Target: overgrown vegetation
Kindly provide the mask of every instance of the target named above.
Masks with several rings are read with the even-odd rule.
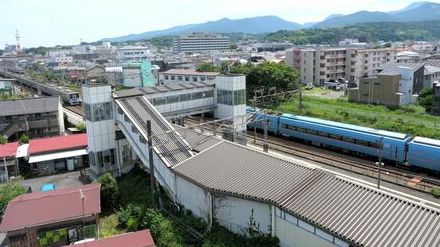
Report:
[[[440,187],[435,187],[431,189],[431,195],[435,197],[436,198],[440,198]]]
[[[384,106],[353,103],[348,102],[343,99],[324,99],[306,95],[303,99],[303,109],[299,108],[298,98],[295,98],[288,102],[282,103],[278,106],[272,106],[271,108],[281,112],[297,114],[325,119],[335,121],[358,125],[396,132],[406,133],[415,136],[419,136],[437,139],[440,139],[440,117],[432,116],[426,113],[423,107],[416,105],[411,105],[399,107],[395,109],[391,109]]]
[[[265,39],[271,41],[284,41],[291,42],[297,45],[312,44],[334,44],[346,38],[362,38],[367,40],[368,42],[381,40],[390,41],[421,40],[436,40],[440,39],[440,21],[426,21],[424,22],[410,22],[406,23],[390,22],[364,23],[340,27],[326,28],[316,28],[304,29],[293,31],[288,31],[284,30],[269,34],[265,36]]]
[[[117,180],[119,195],[114,210],[117,212],[101,217],[100,223],[100,237],[107,237],[124,232],[145,229],[150,229],[158,247],[172,246],[176,247],[185,246],[191,247],[193,246],[216,247],[225,246],[248,247],[278,246],[278,239],[266,236],[257,236],[249,238],[234,234],[215,223],[208,234],[208,226],[200,219],[193,217],[190,211],[186,210],[180,211],[172,211],[177,218],[171,217],[152,207],[152,200],[150,190],[149,174],[136,167],[131,171]],[[202,240],[197,239],[190,234],[183,228],[177,224],[176,220],[184,223],[205,236]],[[165,196],[164,190],[162,192],[164,203],[166,208],[170,207],[170,202]]]
[[[119,192],[118,184],[115,178],[109,173],[104,173],[98,178],[98,182],[101,183],[100,196],[101,194],[101,205],[102,207],[104,212],[110,212],[116,207],[118,198]]]
[[[11,200],[20,195],[26,193],[26,192],[25,188],[20,185],[16,183],[8,183],[6,184],[0,185],[0,209],[7,205]]]

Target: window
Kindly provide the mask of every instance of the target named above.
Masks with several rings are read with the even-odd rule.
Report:
[[[171,80],[175,80],[175,76],[173,76],[175,75],[171,76]]]
[[[197,82],[197,77],[192,77],[192,80],[195,82]]]
[[[185,81],[189,81],[190,79],[190,77],[189,76],[185,76]]]
[[[168,80],[170,78],[168,77],[170,76],[166,75],[164,76],[165,80]]]
[[[246,104],[246,90],[242,89],[244,90],[240,90],[234,91],[234,100],[233,104],[236,105],[241,105]]]
[[[177,76],[177,80],[180,81],[182,81],[182,76]]]

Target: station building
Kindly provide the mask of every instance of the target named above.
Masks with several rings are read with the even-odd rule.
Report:
[[[175,88],[168,86],[111,92],[110,86],[88,85],[83,86],[85,107],[93,109],[86,118],[90,156],[90,168],[96,176],[107,171],[117,175],[117,169],[124,169],[125,164],[118,164],[120,152],[115,136],[115,123],[146,171],[154,168],[155,177],[172,201],[181,208],[191,211],[194,216],[199,217],[209,224],[216,222],[235,233],[245,235],[269,235],[278,237],[282,247],[305,246],[401,246],[408,244],[415,246],[436,246],[440,244],[440,211],[438,205],[400,194],[377,189],[352,178],[331,173],[313,165],[306,166],[232,142],[220,139],[216,136],[204,137],[190,130],[170,124],[171,116],[155,102],[156,95],[160,98],[165,97],[165,105],[177,104],[171,97],[184,95],[198,87],[185,88],[184,83]],[[242,105],[241,92],[245,78],[241,76],[221,75],[216,78],[213,96],[214,117],[234,119],[235,132],[245,128],[246,120],[240,121]],[[189,103],[187,110],[180,109],[181,116],[190,115],[198,109]],[[210,85],[199,85],[204,91]],[[152,158],[154,167],[149,166]],[[151,137],[148,128],[151,124]],[[152,146],[147,143],[150,137]]]

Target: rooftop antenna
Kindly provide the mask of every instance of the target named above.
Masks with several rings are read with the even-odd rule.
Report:
[[[15,33],[16,43],[16,47],[17,53],[21,52],[20,37],[20,35],[18,29],[16,29],[16,35]]]

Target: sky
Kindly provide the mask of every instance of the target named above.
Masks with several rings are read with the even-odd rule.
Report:
[[[15,33],[17,29],[20,33],[22,47],[69,45],[79,44],[81,40],[88,42],[96,41],[104,38],[115,37],[130,34],[163,29],[179,25],[198,23],[226,18],[235,19],[268,15],[275,15],[287,20],[300,23],[320,21],[332,14],[349,14],[360,10],[377,11],[389,11],[403,8],[415,0],[273,0],[268,1],[248,0],[139,0],[0,0],[0,50],[7,44],[15,44]]]

